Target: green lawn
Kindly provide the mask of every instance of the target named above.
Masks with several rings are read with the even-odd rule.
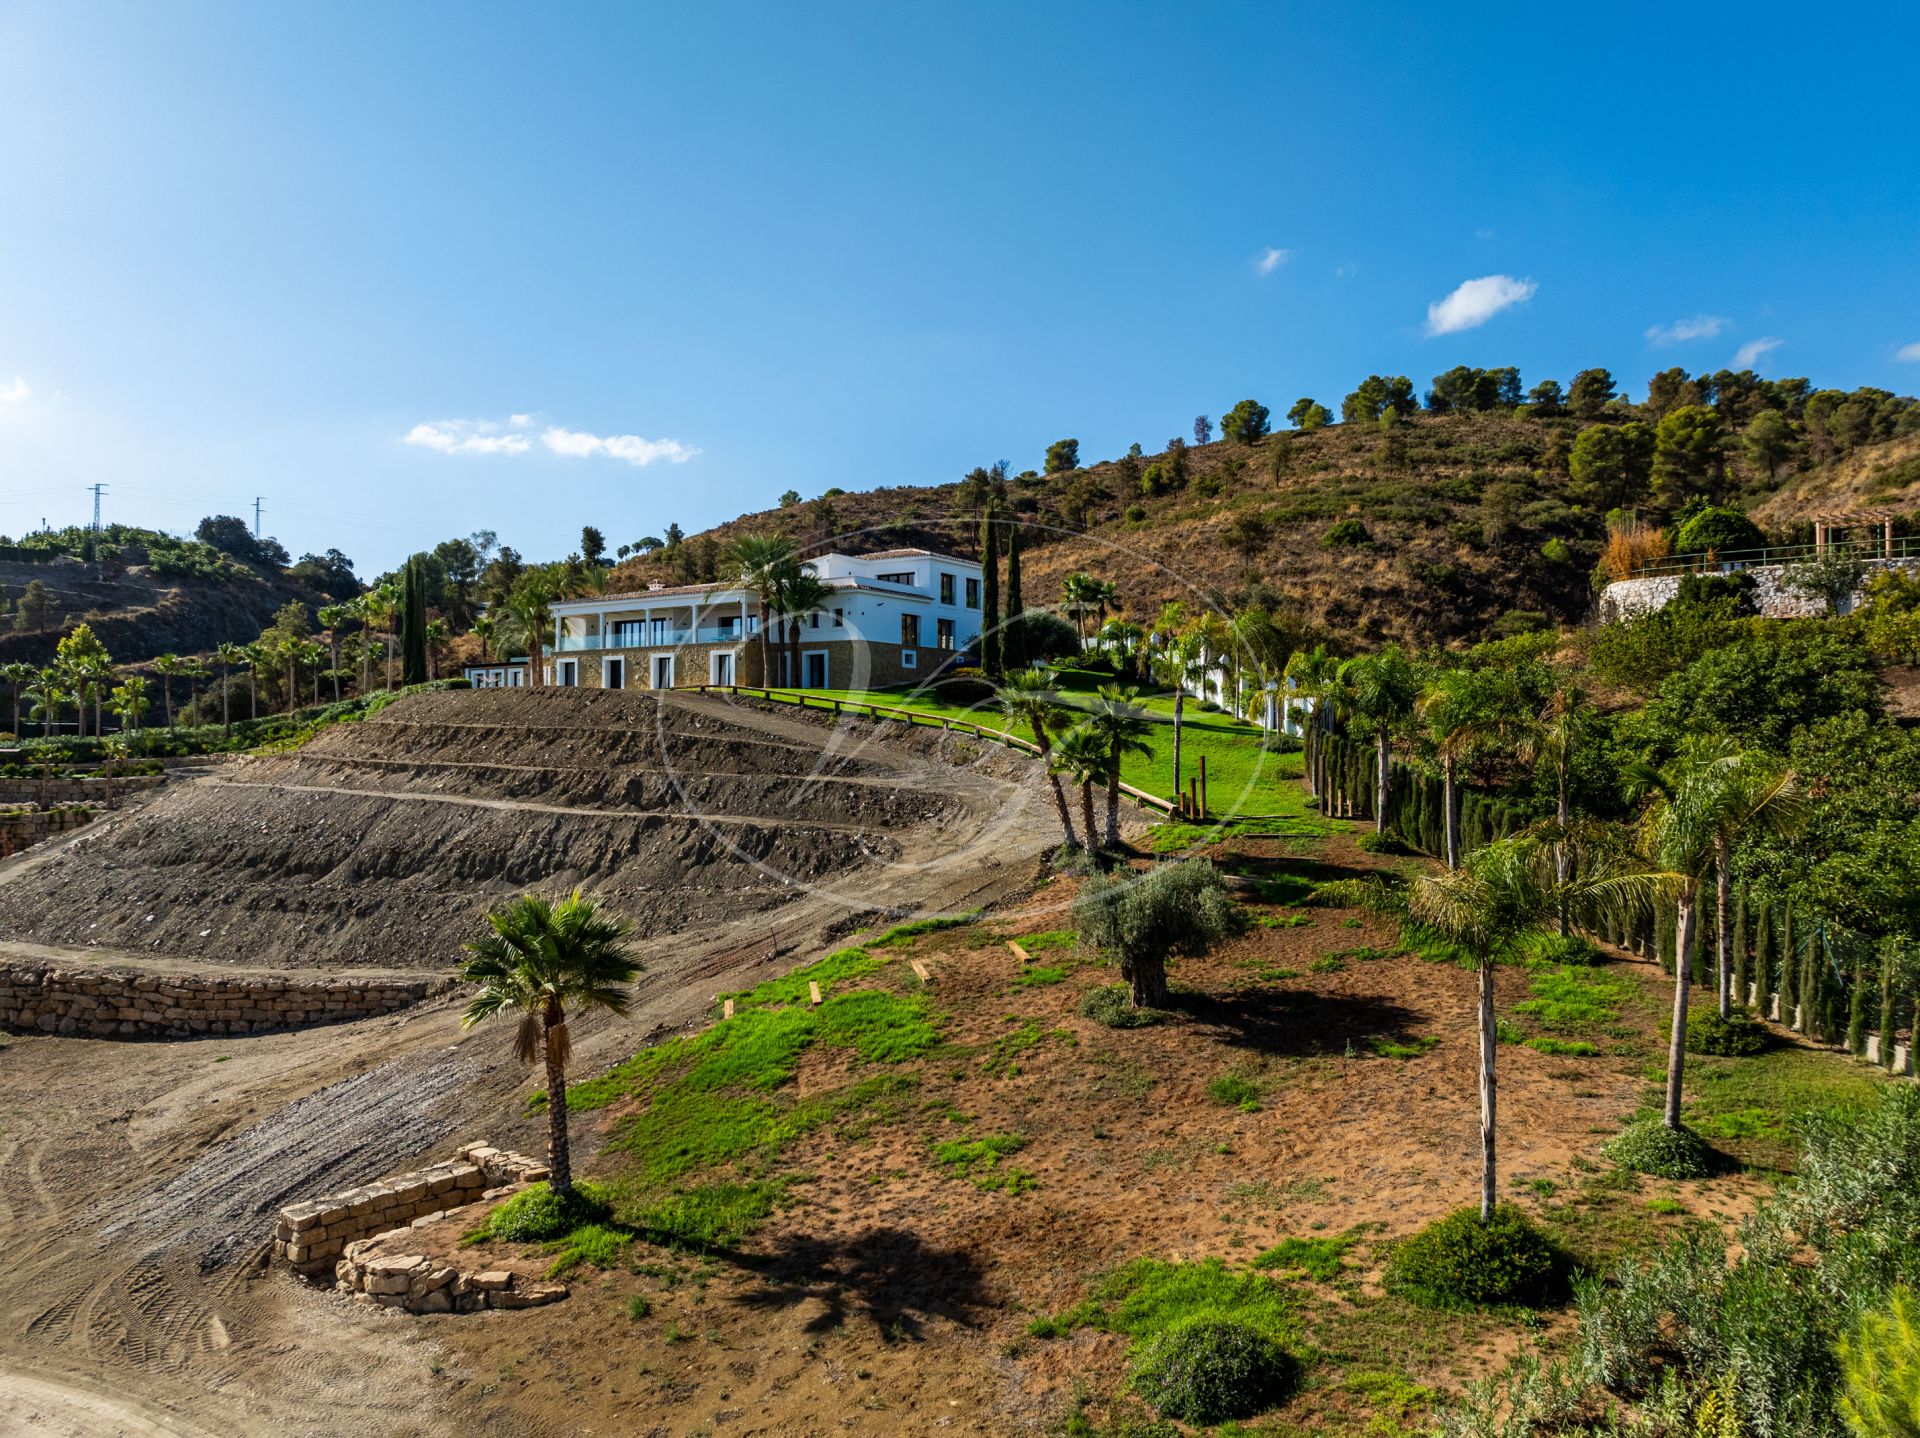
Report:
[[[1191,697],[1185,705],[1182,723],[1182,783],[1196,774],[1200,757],[1206,757],[1209,817],[1302,816],[1310,813],[1302,779],[1303,755],[1270,753],[1260,748],[1261,729],[1222,713],[1205,713]],[[1008,722],[992,705],[970,706],[943,701],[931,693],[902,688],[891,690],[772,690],[776,698],[804,699],[814,704],[835,700],[905,709],[935,717],[960,719],[1005,732]],[[1166,727],[1152,739],[1152,757],[1129,756],[1122,770],[1123,781],[1151,794],[1173,797],[1172,734],[1173,702],[1170,696],[1142,696],[1138,702]],[[1079,694],[1091,695],[1104,677],[1066,670],[1059,675],[1060,687],[1069,701]],[[1024,726],[1013,730],[1021,739],[1032,739]]]

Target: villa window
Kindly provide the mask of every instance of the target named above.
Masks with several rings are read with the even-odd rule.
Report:
[[[901,617],[901,645],[910,648],[917,647],[920,642],[920,620],[918,615],[908,614]]]
[[[816,629],[820,628],[821,622],[821,612],[816,610],[811,612],[808,617],[810,628]]]
[[[969,577],[965,581],[965,607],[978,610],[981,606],[981,582],[979,578]]]
[[[944,572],[939,575],[939,603],[950,606],[955,603],[955,576]]]
[[[844,626],[844,610],[841,608],[835,608],[833,612],[834,616],[834,627],[839,628]]]
[[[891,583],[913,587],[915,583],[915,576],[913,572],[901,572],[880,574],[876,576],[877,580],[884,583]]]
[[[954,646],[955,630],[954,621],[947,619],[937,619],[936,624],[936,647],[946,650],[952,650]]]

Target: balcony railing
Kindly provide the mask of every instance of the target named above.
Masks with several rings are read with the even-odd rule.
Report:
[[[660,648],[676,647],[694,643],[718,643],[739,642],[745,637],[739,627],[705,626],[694,628],[674,628],[657,631],[648,626],[628,633],[615,632],[603,635],[564,635],[559,638],[554,650],[561,653],[602,650]]]

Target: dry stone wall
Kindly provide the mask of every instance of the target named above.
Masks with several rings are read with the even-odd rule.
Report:
[[[372,1269],[371,1264],[345,1261],[349,1245],[422,1223],[483,1198],[492,1198],[547,1177],[547,1164],[479,1141],[464,1148],[458,1158],[281,1209],[273,1227],[273,1255],[307,1278],[334,1273],[342,1282],[380,1298],[420,1298],[443,1285],[406,1267],[407,1281],[388,1287],[402,1269]],[[413,1278],[423,1282],[416,1293]],[[381,1286],[368,1286],[376,1276]]]
[[[85,825],[95,817],[93,811],[84,807],[77,806],[51,809],[30,809],[9,813],[0,813],[0,858],[9,857],[53,835],[67,832]]]
[[[112,779],[38,779],[24,778],[0,779],[0,804],[35,804],[44,806],[62,804],[103,804],[109,793],[116,799],[160,787],[167,781],[164,775],[138,775]]]
[[[135,968],[72,967],[44,960],[0,959],[0,1029],[99,1038],[170,1038],[243,1034],[380,1016],[418,1003],[453,986],[452,977],[311,979],[273,974],[217,975],[149,972]]]
[[[1665,607],[1678,595],[1682,574],[1665,574],[1610,582],[1601,593],[1598,614],[1603,623],[1621,622]],[[1780,565],[1755,565],[1744,569],[1755,581],[1753,597],[1758,612],[1765,617],[1816,617],[1827,612],[1824,600],[1805,596],[1787,587],[1788,567]],[[1913,560],[1866,560],[1861,587],[1841,606],[1841,613],[1851,612],[1862,601],[1866,586],[1879,571],[1888,568],[1915,569]],[[1702,566],[1702,573],[1717,574],[1734,572],[1734,566]]]

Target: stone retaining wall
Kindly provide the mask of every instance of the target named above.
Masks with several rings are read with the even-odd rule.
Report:
[[[103,804],[109,789],[116,799],[161,786],[167,781],[164,775],[139,775],[112,779],[44,779],[16,778],[0,779],[0,805],[32,803],[44,806],[71,803]]]
[[[1616,623],[1663,608],[1677,596],[1683,575],[1671,573],[1610,582],[1601,593],[1598,613],[1602,623]],[[1828,611],[1824,600],[1810,599],[1786,587],[1789,565],[1754,565],[1743,569],[1755,579],[1754,600],[1758,612],[1765,617],[1816,617]],[[1864,561],[1863,585],[1841,607],[1840,613],[1850,612],[1860,604],[1866,586],[1879,571],[1889,568],[1915,569],[1915,561],[1906,559]],[[1702,564],[1701,573],[1717,574],[1732,572],[1734,567]]]
[[[453,986],[453,977],[308,979],[272,974],[223,975],[155,973],[133,968],[75,968],[40,960],[0,958],[0,1029],[101,1038],[174,1038],[221,1034],[247,1034],[306,1025],[347,1021],[391,1013],[418,1003]]]
[[[457,1159],[281,1209],[273,1233],[273,1256],[287,1262],[295,1271],[307,1276],[334,1273],[349,1243],[405,1227],[426,1216],[457,1208],[486,1196],[547,1178],[545,1163],[478,1142],[463,1149]],[[405,1288],[370,1292],[407,1292]]]
[[[52,835],[67,832],[91,822],[95,816],[93,810],[83,807],[33,809],[15,814],[0,815],[0,858],[9,857]]]

